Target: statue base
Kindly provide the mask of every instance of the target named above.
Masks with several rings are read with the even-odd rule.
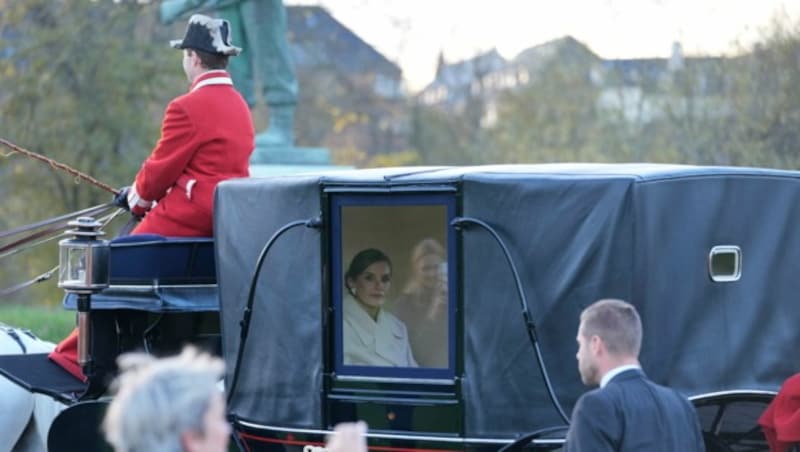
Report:
[[[335,165],[331,164],[330,152],[327,148],[283,146],[261,146],[257,145],[250,159],[250,171],[251,177],[258,177],[301,173],[302,172],[318,172],[323,171],[352,169],[352,167]]]
[[[256,147],[250,159],[251,164],[265,165],[274,164],[313,165],[330,165],[331,159],[329,150],[325,148],[320,148],[285,146],[260,146],[256,143]]]

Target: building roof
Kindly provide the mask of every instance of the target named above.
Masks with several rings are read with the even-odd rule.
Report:
[[[402,72],[398,65],[391,61],[362,39],[347,27],[338,21],[324,8],[317,6],[287,6],[288,38],[292,55],[298,67],[309,67],[330,66],[343,73],[350,74],[377,72],[398,79],[402,78]]]
[[[447,64],[442,64],[438,67],[435,82],[442,83],[452,86],[455,85],[468,85],[478,76],[483,75],[503,69],[508,63],[506,59],[502,57],[496,49],[491,50],[477,55],[469,59],[459,61]]]
[[[566,57],[571,58],[578,58],[592,61],[599,60],[599,57],[584,44],[569,35],[530,47],[520,52],[512,61],[515,63],[527,66],[539,66],[555,58],[562,59]]]

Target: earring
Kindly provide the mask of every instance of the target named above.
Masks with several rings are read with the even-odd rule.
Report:
[[[357,289],[353,288],[352,287],[351,292],[354,297],[357,296]]]

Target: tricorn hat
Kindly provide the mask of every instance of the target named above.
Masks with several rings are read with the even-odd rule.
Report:
[[[230,44],[230,23],[226,20],[213,18],[200,14],[195,14],[190,17],[187,29],[183,39],[170,41],[171,47],[179,49],[192,49],[202,51],[213,54],[233,56],[237,55],[243,50]]]

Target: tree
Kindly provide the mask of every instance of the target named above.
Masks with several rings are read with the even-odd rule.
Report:
[[[769,28],[765,31],[763,39],[748,52],[741,57],[731,61],[728,97],[732,114],[727,127],[729,139],[726,151],[732,164],[757,165],[797,169],[800,165],[800,153],[798,147],[800,140],[800,20],[793,23],[784,18],[776,17]]]
[[[419,156],[419,163],[427,165],[479,164],[487,151],[481,148],[480,143],[476,138],[476,131],[480,126],[473,126],[474,114],[461,112],[457,114],[450,114],[435,107],[429,107],[419,103],[413,106],[411,117],[411,145],[416,151]]]
[[[155,5],[145,6],[127,3],[51,0],[7,0],[2,2],[0,23],[0,75],[0,136],[114,185],[129,184],[140,164],[157,140],[160,115],[169,98],[185,90],[185,80],[181,73],[178,53],[168,48],[156,27]],[[14,195],[3,207],[4,227],[24,224],[109,201],[111,195],[42,164],[14,155],[0,160],[0,190]],[[55,265],[56,245],[49,245],[23,264],[1,260],[0,288],[19,281],[22,272],[29,277]]]
[[[593,140],[597,136],[598,123],[597,100],[600,91],[590,81],[591,60],[566,64],[555,62],[540,73],[533,82],[521,88],[506,92],[499,100],[497,125],[492,132],[492,146],[496,152],[496,159],[501,162],[513,163],[526,162],[579,161],[601,160],[603,155],[597,152]]]

